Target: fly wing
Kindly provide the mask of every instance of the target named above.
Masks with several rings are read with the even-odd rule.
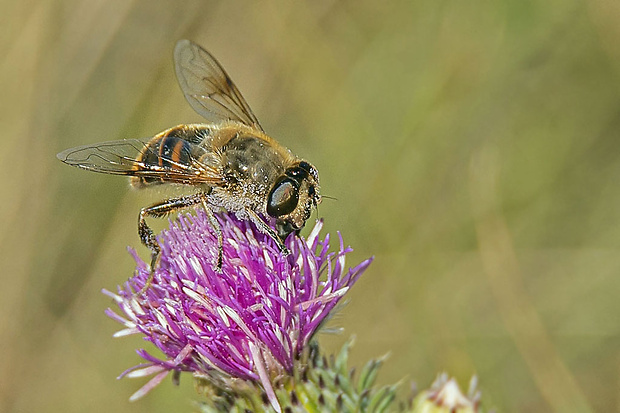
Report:
[[[222,177],[212,162],[206,163],[201,159],[206,158],[206,150],[185,140],[178,139],[182,144],[176,149],[164,151],[165,147],[162,140],[141,141],[133,139],[127,140],[111,141],[76,147],[61,152],[57,156],[61,161],[69,165],[95,172],[136,177],[141,178],[142,184],[157,183],[172,183],[195,184],[203,183],[216,185],[222,182]]]
[[[196,44],[188,40],[180,40],[176,45],[174,53],[175,67],[179,84],[188,102],[196,112],[211,122],[216,122],[224,120],[234,120],[263,131],[258,120],[245,100],[233,82],[223,68],[211,54]]]

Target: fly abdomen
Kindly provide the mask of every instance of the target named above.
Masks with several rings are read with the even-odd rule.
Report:
[[[158,162],[161,167],[175,169],[181,169],[190,164],[190,144],[185,140],[172,136],[166,136],[161,139],[158,150]]]
[[[174,128],[156,136],[145,145],[144,149],[137,159],[136,170],[139,171],[143,168],[150,171],[154,166],[161,170],[161,174],[153,175],[146,173],[142,176],[138,173],[132,181],[133,185],[138,187],[157,184],[175,182],[175,172],[184,171],[191,167],[192,161],[192,144],[185,139],[175,136],[175,129]]]

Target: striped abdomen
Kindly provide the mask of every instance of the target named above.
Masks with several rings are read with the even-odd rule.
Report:
[[[135,171],[144,171],[144,174],[137,173],[131,180],[132,186],[139,187],[168,183],[180,183],[184,184],[201,183],[193,173],[195,169],[195,162],[204,152],[198,144],[203,139],[194,128],[188,128],[188,125],[181,125],[165,131],[157,135],[150,140],[136,159]],[[154,169],[158,173],[151,173]]]

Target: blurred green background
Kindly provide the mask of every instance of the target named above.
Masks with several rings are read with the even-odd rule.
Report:
[[[484,406],[499,411],[620,412],[620,2],[607,0],[401,1],[292,1],[0,0],[0,101],[2,200],[0,204],[2,297],[0,304],[0,412],[147,412],[192,411],[193,385],[188,375],[177,389],[168,380],[141,401],[131,404],[126,399],[145,382],[114,377],[140,360],[133,350],[144,344],[140,338],[112,339],[119,326],[102,313],[111,303],[100,288],[113,289],[133,273],[126,245],[140,246],[136,226],[138,209],[164,195],[129,191],[126,179],[83,172],[60,163],[54,155],[67,147],[127,137],[147,137],[176,124],[201,121],[184,100],[173,75],[172,52],[176,40],[187,37],[206,47],[223,63],[270,134],[318,167],[324,194],[336,197],[319,206],[329,231],[341,230],[347,242],[355,248],[350,265],[374,254],[377,260],[349,295],[350,302],[332,324],[346,328],[342,336],[321,336],[322,343],[333,351],[353,333],[358,337],[352,355],[354,365],[391,351],[379,381],[413,380],[426,388],[438,372],[448,371],[465,386],[473,373],[479,376]]]

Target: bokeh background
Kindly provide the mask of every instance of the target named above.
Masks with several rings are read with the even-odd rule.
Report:
[[[357,338],[352,357],[353,365],[390,352],[379,382],[413,381],[426,388],[439,372],[447,371],[465,386],[473,373],[479,376],[484,406],[499,411],[620,412],[620,2],[608,0],[394,1],[292,1],[0,0],[0,159],[1,189],[0,410],[4,412],[147,412],[191,411],[195,397],[191,377],[182,377],[180,388],[167,381],[141,401],[129,404],[127,398],[145,382],[114,377],[140,360],[133,350],[146,344],[139,338],[112,339],[119,326],[102,313],[112,302],[99,291],[114,288],[133,273],[126,245],[139,246],[136,224],[138,209],[164,195],[129,191],[126,179],[83,172],[59,163],[54,154],[68,147],[127,137],[147,137],[175,124],[201,121],[184,100],[173,75],[172,52],[176,40],[187,37],[205,46],[223,63],[270,134],[319,167],[324,193],[338,199],[324,201],[319,210],[331,232],[339,230],[355,249],[350,265],[374,254],[376,261],[349,295],[350,303],[332,323],[345,328],[344,335],[320,337],[325,348],[335,350],[353,333]]]

